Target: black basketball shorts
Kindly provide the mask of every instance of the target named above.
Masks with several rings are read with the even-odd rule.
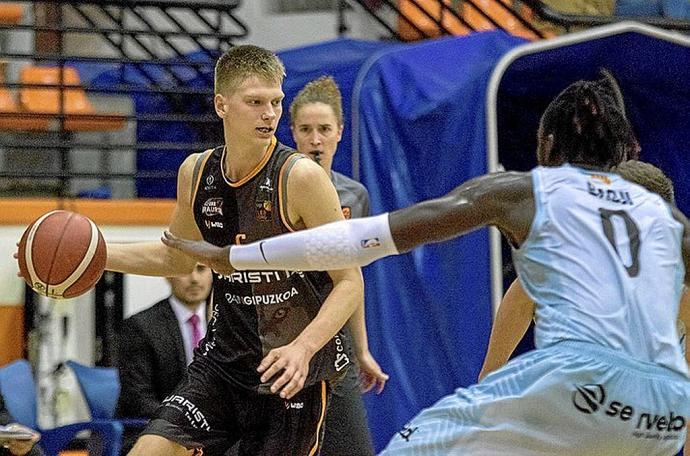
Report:
[[[322,443],[326,411],[330,396],[329,382],[323,381],[305,388],[288,401],[276,395],[261,395],[249,390],[230,384],[211,371],[198,369],[189,370],[187,375],[172,394],[165,398],[147,427],[142,434],[158,435],[189,448],[201,449],[198,453],[207,456],[222,456],[234,445],[238,456],[300,455],[309,456],[318,454]]]

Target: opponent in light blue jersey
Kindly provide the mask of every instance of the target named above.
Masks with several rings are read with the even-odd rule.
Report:
[[[531,456],[672,455],[682,446],[690,413],[690,381],[679,361],[675,325],[681,280],[690,281],[680,264],[690,268],[690,223],[685,216],[642,189],[608,175],[610,168],[630,158],[638,151],[616,84],[608,75],[600,81],[580,81],[569,86],[548,106],[539,125],[538,163],[555,169],[539,169],[531,173],[498,173],[471,179],[446,195],[380,216],[339,222],[246,245],[220,248],[197,241],[181,240],[166,232],[164,242],[219,270],[246,269],[334,269],[367,264],[379,258],[408,251],[419,245],[449,239],[488,225],[497,226],[519,252],[515,258],[524,286],[539,302],[540,348],[513,360],[477,385],[460,389],[419,414],[393,437],[384,455],[527,455]],[[280,365],[269,359],[259,367],[268,376],[280,372]],[[585,316],[590,327],[576,328]]]
[[[525,334],[535,315],[535,303],[525,292],[517,279],[505,294],[495,316],[485,360],[479,376],[480,380],[506,363]],[[651,164],[635,160],[629,160],[615,167],[615,173],[627,180],[642,186],[647,190],[660,196],[667,203],[674,204],[674,188],[673,183],[662,171]],[[686,348],[686,327],[690,327],[690,295],[686,290],[682,297],[677,322],[678,341],[681,350],[685,357],[685,365],[689,364]]]
[[[536,304],[535,344],[539,349],[567,340],[582,341],[601,345],[639,360],[665,366],[684,375],[688,373],[678,342],[676,323],[684,273],[680,248],[683,226],[673,218],[670,209],[661,197],[625,180],[616,174],[585,170],[566,165],[558,168],[538,168],[531,172],[534,185],[535,214],[530,233],[520,249],[514,249],[513,257],[522,285]]]

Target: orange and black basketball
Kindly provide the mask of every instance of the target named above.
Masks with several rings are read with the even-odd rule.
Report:
[[[25,281],[39,294],[58,299],[76,297],[90,290],[100,278],[104,270],[106,262],[106,244],[100,231],[91,219],[79,214],[62,210],[56,210],[43,215],[35,221],[25,230],[19,243],[18,258],[20,272]]]

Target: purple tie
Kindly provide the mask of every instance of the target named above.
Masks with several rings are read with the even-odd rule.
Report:
[[[197,348],[202,338],[200,327],[200,319],[197,314],[193,314],[188,320],[191,326],[192,332],[192,347],[193,349]]]

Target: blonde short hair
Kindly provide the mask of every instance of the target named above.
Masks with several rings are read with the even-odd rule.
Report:
[[[291,119],[291,123],[293,123],[298,110],[307,104],[320,102],[326,104],[332,108],[337,120],[338,125],[343,125],[343,117],[341,93],[333,77],[329,76],[323,76],[310,82],[303,87],[297,95],[290,106],[289,110]]]
[[[215,93],[231,94],[248,78],[255,76],[267,82],[282,84],[285,74],[285,69],[283,64],[277,56],[270,51],[254,45],[242,45],[232,47],[219,58],[216,64],[214,77]]]

